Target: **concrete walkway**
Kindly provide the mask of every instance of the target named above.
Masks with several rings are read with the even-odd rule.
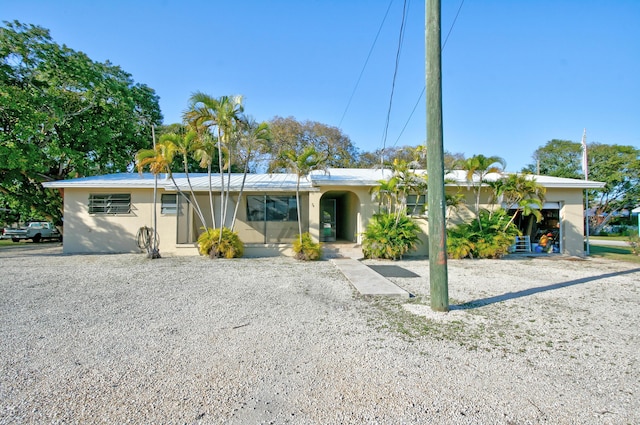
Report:
[[[389,296],[394,296],[406,298],[410,298],[410,293],[399,287],[387,279],[358,260],[349,258],[330,259],[334,264],[345,276],[362,295]]]

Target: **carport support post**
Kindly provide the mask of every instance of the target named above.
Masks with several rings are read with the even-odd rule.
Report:
[[[447,265],[445,209],[443,133],[442,114],[441,55],[441,26],[440,19],[441,15],[440,0],[426,0],[425,32],[426,36],[426,65],[427,154],[428,188],[429,268],[430,284],[430,302],[432,310],[444,312],[449,311]]]

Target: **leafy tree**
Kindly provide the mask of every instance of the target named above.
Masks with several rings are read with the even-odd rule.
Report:
[[[583,178],[581,171],[581,165],[582,155],[581,144],[566,140],[553,139],[544,146],[537,149],[533,155],[534,163],[526,166],[522,171],[536,174],[568,178]]]
[[[61,197],[55,192],[44,190],[40,182],[128,170],[136,151],[151,144],[151,126],[161,121],[158,99],[153,90],[144,85],[135,83],[129,74],[108,62],[102,63],[92,61],[85,54],[54,43],[47,29],[14,21],[5,23],[0,29],[0,190],[4,201],[15,205],[19,211],[61,222]]]
[[[384,158],[382,165],[388,167],[392,165],[394,160],[404,161],[408,163],[417,162],[414,168],[421,169],[426,169],[426,150],[423,151],[424,145],[420,145],[416,147],[411,146],[391,147],[385,148],[384,152],[380,149],[370,152],[363,152],[359,154],[357,162],[355,165],[356,168],[373,168],[381,166],[381,157],[384,153]],[[444,152],[444,159],[445,169],[453,169],[455,164],[464,159],[463,153],[456,153]]]
[[[593,233],[598,233],[624,208],[630,209],[640,204],[640,149],[635,147],[613,144],[589,143],[588,148],[588,162],[589,180],[605,182],[605,189],[589,191],[590,203],[596,208],[596,212],[593,216],[589,226],[593,228]],[[554,139],[536,150],[533,158],[539,160],[540,174],[559,177],[578,178],[584,178],[581,168],[582,151],[581,143]],[[535,165],[529,165],[527,169],[532,170]]]
[[[598,233],[623,209],[633,209],[640,204],[640,149],[630,146],[593,143],[588,145],[588,155],[589,179],[604,182],[606,186],[601,190],[591,192],[595,202],[591,203],[596,209],[594,220],[591,224],[594,228],[594,234]]]
[[[309,146],[314,147],[315,151],[326,158],[326,167],[345,168],[353,167],[356,163],[357,155],[357,149],[352,143],[348,136],[344,135],[339,128],[312,121],[299,122],[293,117],[284,118],[280,117],[274,117],[269,124],[272,136],[272,142],[268,148],[271,155],[271,160],[268,165],[268,172],[283,171],[282,164],[279,160],[284,152],[295,152],[298,156]]]

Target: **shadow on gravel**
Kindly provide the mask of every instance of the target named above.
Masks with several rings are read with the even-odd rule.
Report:
[[[563,288],[607,278],[640,272],[640,268],[637,268],[620,272],[610,273],[563,282],[546,286],[528,289],[515,292],[511,292],[504,294],[472,301],[457,305],[451,305],[449,310],[467,310],[481,307],[500,302],[532,295],[539,293]]]

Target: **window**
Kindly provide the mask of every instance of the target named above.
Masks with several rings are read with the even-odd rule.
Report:
[[[90,194],[89,199],[89,214],[129,214],[131,211],[131,194]]]
[[[161,194],[161,214],[177,214],[177,194]]]
[[[407,204],[406,202],[407,210],[407,215],[424,215],[425,213],[426,199],[426,195],[407,195]]]
[[[297,213],[296,200],[295,196],[247,196],[247,217],[248,221],[297,221]]]

